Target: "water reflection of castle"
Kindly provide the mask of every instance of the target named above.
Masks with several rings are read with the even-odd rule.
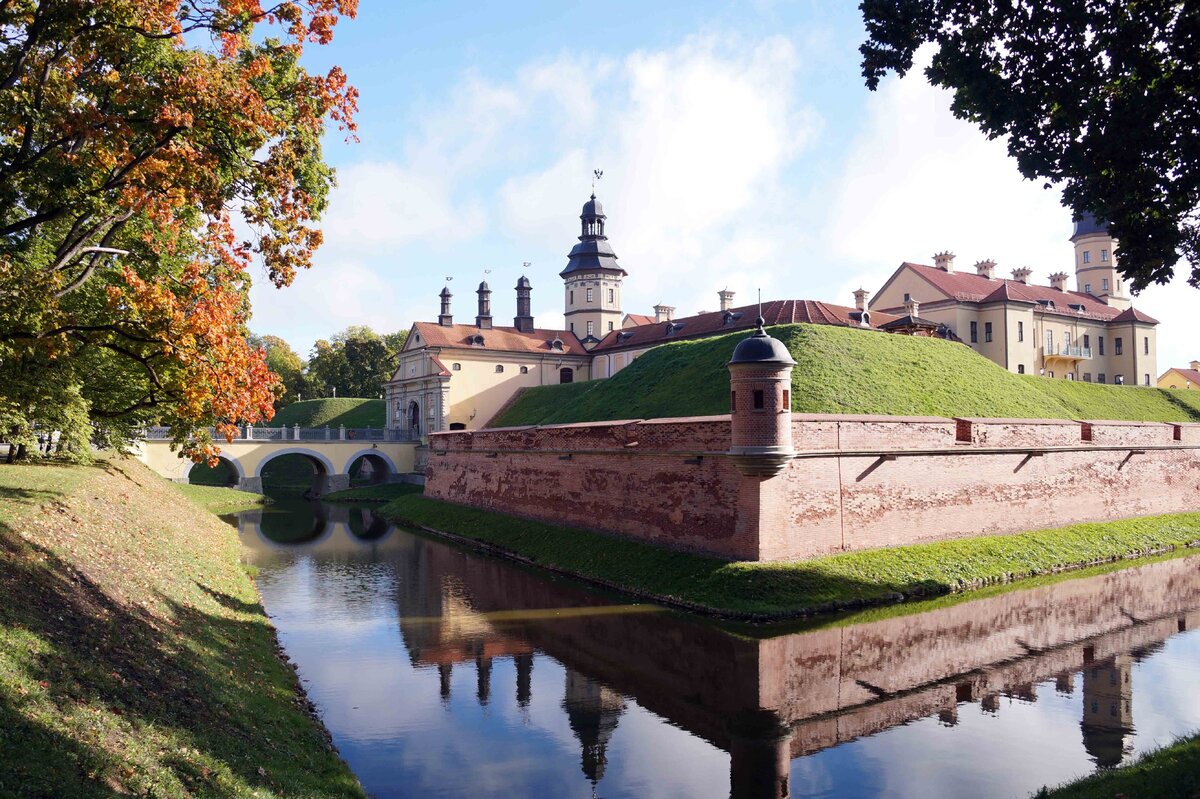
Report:
[[[916,614],[760,639],[737,636],[672,614],[621,611],[568,583],[547,581],[495,561],[417,539],[402,560],[397,592],[401,631],[414,666],[439,669],[443,696],[449,696],[451,670],[460,665],[476,670],[478,702],[490,701],[492,660],[509,657],[515,661],[517,704],[528,705],[536,653],[544,652],[566,667],[562,706],[580,747],[582,771],[593,784],[604,778],[611,740],[629,699],[730,753],[733,797],[788,797],[790,760],[915,719],[934,715],[953,725],[962,703],[979,703],[984,710],[1001,713],[1000,696],[1036,702],[1035,684],[1052,679],[1064,694],[1075,691],[1075,674],[1082,673],[1081,744],[1100,767],[1116,765],[1132,750],[1132,664],[1171,635],[1200,624],[1200,581],[1195,558],[1181,559],[979,599]]]

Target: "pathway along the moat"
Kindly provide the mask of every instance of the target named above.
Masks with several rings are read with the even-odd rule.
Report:
[[[638,797],[1014,797],[1120,763],[1200,727],[1200,556],[1180,557],[1023,588],[872,612],[832,625],[756,638],[732,634],[696,619],[613,597],[394,529],[364,509],[285,502],[239,518],[240,536],[251,552],[265,606],[339,749],[372,797]]]

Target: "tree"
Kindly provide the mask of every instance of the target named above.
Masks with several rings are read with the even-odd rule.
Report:
[[[129,440],[148,421],[170,424],[176,442],[193,458],[213,457],[216,447],[205,429],[212,425],[228,438],[237,424],[270,417],[276,382],[266,364],[267,353],[247,342],[249,267],[256,256],[275,286],[288,286],[297,270],[309,267],[322,236],[316,227],[334,177],[322,159],[320,140],[330,120],[352,135],[356,93],[336,66],[325,75],[310,75],[299,63],[305,44],[327,44],[340,16],[354,16],[357,0],[308,0],[265,5],[259,0],[8,0],[0,3],[0,350],[1,401],[10,409],[15,398],[34,396],[41,381],[76,392],[98,439],[111,444]],[[0,438],[54,422],[30,404],[15,416],[4,413]],[[235,234],[235,214],[249,231],[248,241]]]
[[[306,394],[305,369],[306,365],[286,341],[276,336],[250,336],[248,343],[252,349],[262,349],[265,353],[265,361],[268,368],[279,380],[278,392],[275,402],[275,411],[286,404],[299,400]]]
[[[867,86],[873,90],[888,71],[906,75],[921,44],[933,43],[937,48],[926,74],[932,84],[952,90],[954,115],[975,123],[990,138],[1007,137],[1009,150],[1024,177],[1062,185],[1064,199],[1079,217],[1086,211],[1107,222],[1119,242],[1120,268],[1134,291],[1170,280],[1180,256],[1189,261],[1191,285],[1200,287],[1200,68],[1200,4],[1184,0],[865,0],[861,4],[869,39],[860,47]]]
[[[383,383],[390,379],[395,369],[395,360],[407,337],[407,330],[382,336],[366,326],[352,326],[328,339],[316,341],[310,357],[307,375],[311,392],[323,396],[335,390],[339,397],[375,397],[381,395]]]

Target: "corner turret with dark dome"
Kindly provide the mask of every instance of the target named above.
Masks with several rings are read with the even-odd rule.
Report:
[[[1070,239],[1075,249],[1075,268],[1078,291],[1098,298],[1106,304],[1123,310],[1129,308],[1132,304],[1124,289],[1123,277],[1118,270],[1115,253],[1116,243],[1110,234],[1108,224],[1099,220],[1091,213],[1085,212],[1074,220],[1073,232]]]
[[[731,447],[728,453],[739,470],[748,476],[769,477],[781,472],[793,456],[791,416],[791,374],[796,363],[785,345],[765,332],[764,319],[760,313],[755,333],[739,342],[727,364],[730,376]]]
[[[621,325],[622,317],[620,292],[622,278],[628,274],[620,265],[605,233],[605,216],[602,204],[593,193],[582,209],[579,241],[569,253],[568,263],[560,275],[564,280],[565,317],[568,329],[576,334],[588,349],[597,345],[603,337]]]
[[[1100,222],[1094,215],[1088,212],[1084,212],[1083,214],[1075,219],[1073,233],[1070,240],[1074,242],[1079,237],[1098,234],[1104,235],[1108,235],[1108,227],[1107,223]]]

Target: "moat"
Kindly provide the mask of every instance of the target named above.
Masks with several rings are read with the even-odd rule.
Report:
[[[285,501],[236,519],[268,613],[341,754],[373,797],[393,797],[912,797],[939,796],[1017,797],[1130,759],[1200,727],[1200,556],[1178,557],[1090,575],[778,629],[722,629],[714,624],[559,580],[396,529],[364,510]]]

